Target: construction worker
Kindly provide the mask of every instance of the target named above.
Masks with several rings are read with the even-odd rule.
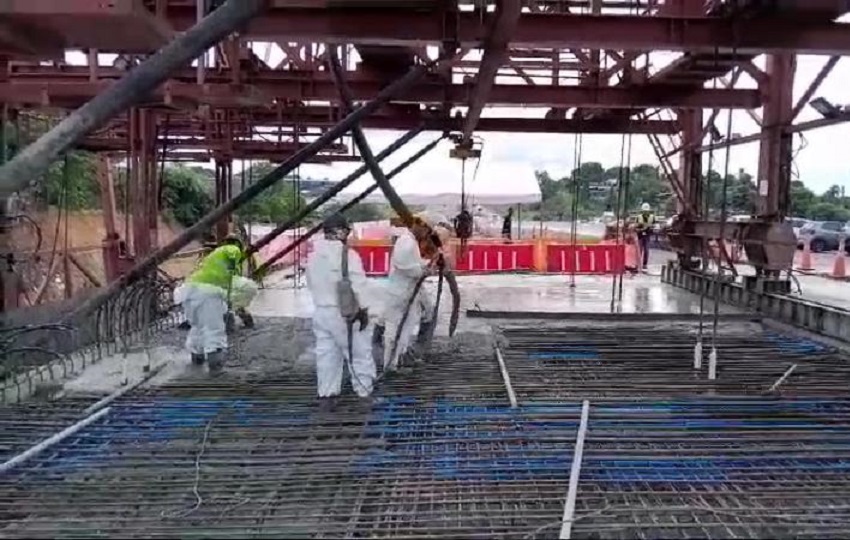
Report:
[[[649,248],[649,241],[655,225],[656,219],[651,207],[648,203],[643,203],[641,207],[641,211],[636,220],[636,227],[642,259],[642,269],[646,270],[648,266]]]
[[[371,350],[371,335],[368,331],[369,319],[365,301],[369,292],[367,279],[359,255],[347,246],[347,240],[351,230],[349,223],[342,215],[337,214],[325,219],[323,226],[324,238],[317,241],[308,261],[306,269],[306,281],[314,303],[313,328],[316,341],[315,346],[318,397],[321,401],[319,407],[326,411],[333,408],[335,399],[341,392],[344,367],[347,363],[353,389],[362,398],[367,399],[371,395],[376,372]]]
[[[241,267],[244,257],[242,243],[237,236],[228,236],[211,253],[204,257],[196,269],[186,281],[182,294],[182,306],[190,327],[185,346],[190,351],[193,364],[200,367],[206,360],[212,375],[220,373],[224,364],[227,345],[227,337],[225,317],[228,312],[234,277],[241,276]]]
[[[508,241],[512,240],[512,228],[513,208],[511,207],[504,218],[502,228],[502,238]]]
[[[420,344],[435,323],[432,319],[433,303],[428,293],[421,287],[415,300],[411,303],[411,298],[417,282],[426,274],[436,272],[435,261],[422,259],[417,238],[424,238],[430,230],[429,225],[421,216],[417,216],[412,230],[402,229],[395,243],[390,260],[390,271],[385,290],[383,311],[384,369],[392,371],[398,368],[402,357],[406,360],[414,360],[410,349],[415,337]]]

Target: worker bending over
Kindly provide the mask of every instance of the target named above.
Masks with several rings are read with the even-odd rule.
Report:
[[[344,366],[347,359],[353,389],[362,398],[368,398],[371,394],[376,373],[374,361],[371,354],[371,337],[368,331],[368,313],[365,307],[368,294],[368,284],[360,256],[346,244],[351,229],[348,221],[342,215],[334,215],[325,220],[323,227],[324,238],[316,242],[306,268],[306,281],[314,303],[313,328],[316,341],[315,347],[318,395],[323,409],[333,408],[333,398],[341,393]]]
[[[638,216],[637,221],[637,232],[642,260],[642,269],[646,270],[648,266],[649,248],[649,240],[655,224],[655,216],[648,203],[643,203],[641,207],[641,212]]]
[[[225,317],[228,312],[234,277],[240,276],[244,253],[241,241],[236,236],[227,236],[222,243],[201,261],[199,265],[186,281],[182,294],[182,306],[190,327],[185,346],[190,351],[193,364],[200,365],[207,361],[211,374],[220,373],[224,364],[227,345],[227,337]]]
[[[383,309],[384,369],[392,371],[398,368],[403,357],[406,362],[414,360],[411,348],[415,338],[419,345],[429,335],[434,324],[433,317],[433,301],[427,291],[421,286],[405,320],[405,314],[417,282],[423,275],[437,273],[436,259],[428,260],[422,258],[417,238],[425,238],[431,230],[424,218],[417,217],[412,228],[401,230],[392,252],[390,263],[390,271],[385,291],[385,299]],[[402,324],[402,318],[405,322],[399,334],[399,328]]]

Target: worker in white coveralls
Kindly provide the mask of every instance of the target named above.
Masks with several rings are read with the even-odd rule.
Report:
[[[244,253],[241,241],[236,236],[228,236],[219,246],[203,259],[182,287],[180,302],[190,326],[186,344],[191,354],[193,364],[200,366],[206,361],[211,374],[218,374],[223,368],[228,343],[225,320],[225,315],[229,312],[234,283],[234,279],[241,276],[241,266],[244,259]]]
[[[367,398],[371,395],[376,374],[375,365],[371,352],[371,336],[368,330],[368,312],[365,306],[369,287],[360,256],[346,244],[351,230],[348,222],[342,215],[333,215],[325,220],[323,227],[324,237],[316,242],[306,268],[306,281],[314,303],[313,328],[316,341],[315,346],[318,395],[323,409],[327,410],[333,407],[335,397],[341,393],[344,368],[347,362],[353,389],[362,398]]]
[[[418,237],[424,238],[430,230],[428,222],[421,216],[417,216],[412,230],[402,229],[394,245],[390,261],[390,272],[385,289],[383,309],[383,345],[384,349],[383,362],[384,370],[394,371],[402,364],[422,359],[415,356],[422,351],[415,351],[412,347],[415,343],[423,341],[433,326],[433,300],[425,288],[421,287],[415,299],[411,304],[410,300],[417,283],[423,275],[437,273],[436,260],[423,259],[420,253]],[[405,314],[410,302],[410,309],[405,319]],[[399,330],[404,318],[404,323],[400,333]]]

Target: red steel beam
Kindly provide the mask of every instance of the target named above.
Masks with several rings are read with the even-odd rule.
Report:
[[[480,132],[534,133],[562,133],[617,134],[623,133],[667,135],[678,133],[681,127],[677,121],[646,120],[600,119],[579,120],[571,119],[518,118],[500,117],[485,117],[480,120],[476,130]],[[376,116],[363,121],[364,128],[383,130],[409,130],[423,123],[428,131],[459,131],[462,126],[462,120],[458,118],[445,119],[410,116]],[[205,135],[204,126],[172,118],[169,123],[169,135],[173,137],[188,136],[201,136]],[[270,112],[265,115],[256,115],[253,127],[279,127],[283,129],[292,128],[290,122],[296,121],[288,117],[280,118],[275,114]],[[308,127],[323,127],[328,124],[327,118],[318,125],[300,116],[298,122]],[[115,132],[110,132],[111,136],[96,137],[97,140],[121,139],[125,134],[120,129]]]
[[[755,108],[761,105],[761,93],[757,90],[741,89],[695,89],[688,86],[654,84],[637,87],[593,87],[537,85],[493,85],[488,102],[492,105],[553,107],[614,108]],[[88,82],[61,82],[14,79],[0,84],[0,102],[37,105],[59,105],[74,101],[83,102],[97,95],[111,85],[110,81]],[[326,79],[298,80],[285,73],[267,73],[260,77],[253,77],[251,81],[261,93],[277,100],[323,101],[335,102],[337,98],[333,82]],[[439,104],[447,101],[458,104],[465,102],[472,89],[470,85],[458,84],[447,85],[431,80],[416,85],[393,101],[397,103],[416,103]],[[167,102],[167,98],[203,102],[214,94],[220,99],[228,91],[235,102],[240,98],[237,90],[224,85],[202,85],[173,81],[153,92],[159,102]],[[384,86],[380,81],[360,77],[349,80],[355,101],[365,101],[378,94]],[[214,86],[218,87],[215,92],[210,89]]]
[[[500,0],[497,4],[496,10],[484,47],[484,51],[475,81],[475,87],[468,101],[468,110],[462,132],[464,140],[469,140],[481,117],[481,113],[488,102],[500,67],[508,60],[508,46],[511,35],[516,28],[522,8],[521,0]]]
[[[632,50],[713,51],[718,48],[753,54],[782,51],[795,51],[806,54],[850,55],[850,33],[846,24],[783,16],[766,16],[743,18],[559,14],[522,13],[510,42],[511,46]],[[415,46],[440,43],[445,37],[444,21],[439,13],[387,8],[334,8],[323,9],[273,8],[250,22],[243,35],[249,39],[274,41],[283,38],[289,41],[332,41],[356,44]],[[486,29],[477,13],[458,13],[457,35],[461,46],[476,46],[486,39]],[[190,9],[169,9],[170,22],[178,31],[194,25],[194,11]]]

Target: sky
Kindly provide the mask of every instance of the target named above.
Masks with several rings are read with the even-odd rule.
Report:
[[[556,178],[566,176],[575,166],[575,134],[535,134],[486,132],[478,134],[483,142],[481,163],[469,160],[466,172],[466,191],[471,194],[539,194],[534,173],[543,169]],[[843,159],[850,136],[850,123],[805,132],[802,137],[795,135],[794,176],[816,192],[823,192],[835,183],[850,188],[850,160]],[[449,157],[450,143],[443,141],[431,152],[395,179],[394,184],[400,193],[419,194],[460,193],[462,163]],[[620,165],[622,135],[583,135],[582,162],[598,161],[607,168]],[[842,59],[814,95],[839,105],[850,104],[846,89],[850,86],[850,61]],[[729,170],[734,173],[743,168],[755,177],[758,163],[758,142],[731,147],[729,157]],[[804,92],[828,57],[822,56],[799,56],[794,94],[796,99]],[[339,163],[331,165],[306,165],[301,168],[302,177],[335,180],[342,179],[358,167],[358,163]],[[384,162],[384,170],[388,171],[440,134],[425,132]],[[632,139],[631,164],[658,164],[646,136],[634,135]],[[732,113],[732,133],[744,136],[758,132],[757,124],[744,110]],[[533,108],[487,108],[483,116],[542,117],[546,110]],[[367,130],[366,135],[375,154],[402,134],[387,130]],[[256,43],[253,47],[261,57],[268,58],[272,66],[283,58],[278,48]],[[670,53],[657,53],[652,60],[652,71],[659,69],[677,55]],[[358,193],[373,184],[371,178],[365,175],[345,191]],[[715,169],[721,171],[725,168],[726,150],[718,150],[714,156]],[[797,119],[797,123],[821,117],[810,107],[806,107]],[[722,112],[715,123],[721,133],[726,134],[729,115]],[[68,63],[85,64],[83,53],[68,52]],[[755,88],[755,82],[744,74],[737,86]],[[114,56],[102,55],[101,63],[110,64]],[[497,83],[517,84],[516,80],[497,79]],[[764,69],[764,57],[759,57],[754,63]],[[241,167],[237,162],[233,168],[237,173]],[[707,169],[707,155],[703,163]]]

